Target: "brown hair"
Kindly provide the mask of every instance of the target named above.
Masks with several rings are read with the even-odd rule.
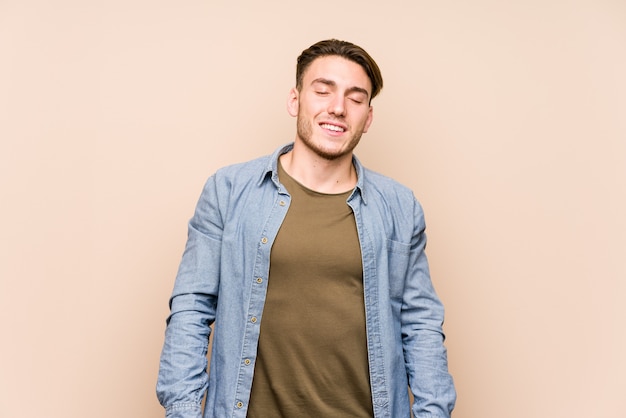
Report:
[[[359,64],[363,68],[370,80],[372,85],[372,91],[370,101],[379,93],[383,85],[383,81],[381,72],[378,66],[372,57],[362,48],[352,43],[335,39],[331,39],[318,42],[303,51],[297,60],[296,77],[296,88],[301,91],[303,75],[310,64],[317,58],[327,56],[339,56]]]

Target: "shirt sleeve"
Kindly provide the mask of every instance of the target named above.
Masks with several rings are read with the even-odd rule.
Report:
[[[156,391],[159,402],[164,406],[167,418],[201,418],[201,403],[208,387],[207,362],[208,342],[215,316],[219,282],[221,242],[223,228],[215,177],[211,176],[205,185],[188,228],[188,237],[170,301],[170,314],[166,322],[165,340],[162,350]]]
[[[427,258],[425,253],[426,239],[423,211],[416,199],[414,205],[414,215],[415,225],[411,242],[410,257],[403,297],[401,324],[404,357],[410,388],[414,398],[412,409],[416,418],[450,417],[456,401],[456,393],[452,377],[448,372],[447,353],[444,343],[445,337],[442,328],[444,316],[443,306],[434,289],[430,276]]]

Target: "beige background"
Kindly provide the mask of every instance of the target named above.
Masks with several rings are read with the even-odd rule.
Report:
[[[205,179],[218,167],[264,154],[293,138],[294,122],[285,111],[286,94],[293,83],[296,55],[313,42],[331,36],[362,44],[379,62],[386,82],[376,101],[374,123],[357,152],[364,163],[411,186],[425,207],[430,241],[428,247],[434,282],[447,308],[446,330],[450,364],[460,394],[455,418],[623,417],[626,412],[626,285],[626,3],[621,0],[330,1],[302,2],[283,1],[57,0],[0,0],[0,325],[0,416],[9,418],[52,417],[161,417],[154,389],[168,299],[186,236],[186,227]]]

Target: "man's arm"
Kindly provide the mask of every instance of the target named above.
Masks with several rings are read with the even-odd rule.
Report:
[[[188,238],[170,302],[170,314],[168,318],[164,344],[161,356],[157,387],[157,397],[166,410],[166,418],[201,418],[201,404],[208,386],[207,363],[206,357],[211,329],[210,325],[215,321],[215,317],[219,280],[221,242],[223,226],[218,204],[218,198],[214,176],[207,181],[198,203],[193,218],[189,221]]]
[[[430,278],[428,263],[425,253],[426,240],[424,218],[421,206],[415,200],[414,205],[415,226],[412,237],[410,257],[406,280],[401,318],[403,348],[409,383],[414,399],[412,409],[415,417],[442,418],[450,416],[456,402],[456,393],[452,378],[448,371],[447,356],[442,328],[444,313],[443,305],[436,294]]]

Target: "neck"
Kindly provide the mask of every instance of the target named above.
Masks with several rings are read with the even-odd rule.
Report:
[[[321,193],[334,194],[346,192],[353,189],[356,185],[357,179],[356,171],[352,162],[352,153],[333,160],[328,160],[320,157],[301,146],[296,142],[292,151],[282,155],[280,159],[283,168],[290,176],[303,185],[310,189]]]

